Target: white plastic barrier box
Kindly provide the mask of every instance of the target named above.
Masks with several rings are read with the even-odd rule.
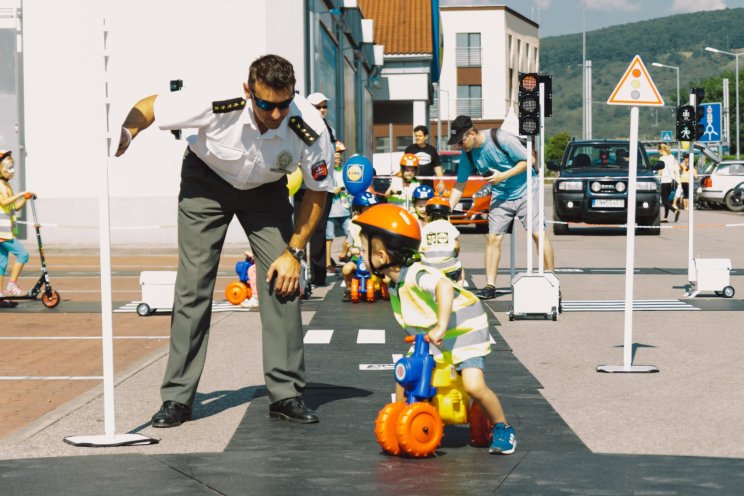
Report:
[[[174,300],[174,292],[176,277],[176,271],[143,271],[140,276],[141,294],[141,302],[137,307],[137,313],[141,316],[151,315],[155,310],[161,310],[172,311]]]
[[[696,292],[705,292],[714,291],[718,296],[722,295],[728,298],[733,296],[734,290],[730,283],[731,259],[694,258],[694,265],[695,272],[693,275],[696,280],[692,281]]]

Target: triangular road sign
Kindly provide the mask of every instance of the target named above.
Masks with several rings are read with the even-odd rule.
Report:
[[[640,56],[636,55],[618,84],[607,101],[608,104],[613,105],[652,106],[663,106],[664,102],[643,63]]]

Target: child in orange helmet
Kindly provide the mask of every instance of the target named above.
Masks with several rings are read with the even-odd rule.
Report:
[[[434,197],[426,202],[425,210],[427,223],[422,227],[422,242],[420,248],[422,264],[441,270],[447,277],[461,285],[465,284],[464,273],[459,256],[460,244],[459,239],[460,233],[455,226],[448,222],[451,210],[449,202],[442,197]]]
[[[413,213],[413,192],[421,183],[415,178],[418,168],[419,163],[416,155],[408,153],[403,155],[400,162],[400,170],[401,176],[392,176],[390,185],[384,195],[388,198],[388,202],[400,206]]]
[[[390,278],[389,291],[391,304],[396,320],[408,332],[427,332],[434,358],[439,362],[451,362],[462,376],[464,387],[469,396],[478,402],[493,424],[493,441],[489,449],[490,453],[509,454],[515,453],[516,443],[514,428],[508,423],[497,395],[487,385],[484,377],[485,357],[491,350],[487,316],[480,300],[472,293],[456,285],[440,271],[414,261],[421,242],[421,231],[415,216],[402,208],[388,203],[373,206],[351,221],[361,227],[361,239],[365,260],[373,273]],[[396,385],[397,401],[403,401],[403,388]]]

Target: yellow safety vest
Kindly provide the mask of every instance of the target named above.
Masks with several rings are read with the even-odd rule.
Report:
[[[440,347],[431,346],[432,353],[437,361],[457,364],[469,358],[487,355],[491,351],[490,336],[488,329],[488,319],[480,300],[470,292],[454,284],[439,271],[416,262],[409,267],[402,267],[399,282],[396,287],[389,288],[390,299],[394,315],[399,324],[410,333],[427,332],[437,324],[437,306],[435,295],[419,287],[418,279],[425,274],[432,274],[446,281],[453,286],[454,292],[453,306],[447,330]]]
[[[6,240],[13,239],[17,236],[16,217],[16,213],[13,204],[1,207],[0,208],[0,240]],[[13,197],[13,192],[11,186],[6,181],[5,184],[9,192],[9,196]]]

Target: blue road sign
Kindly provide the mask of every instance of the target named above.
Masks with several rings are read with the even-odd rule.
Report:
[[[703,115],[699,122],[702,126],[702,135],[697,137],[697,141],[702,142],[718,142],[722,141],[722,118],[721,103],[715,102],[713,103],[705,103],[701,105],[704,109]]]
[[[668,142],[674,141],[673,140],[673,131],[669,130],[663,130],[665,131],[661,131],[661,141]]]

